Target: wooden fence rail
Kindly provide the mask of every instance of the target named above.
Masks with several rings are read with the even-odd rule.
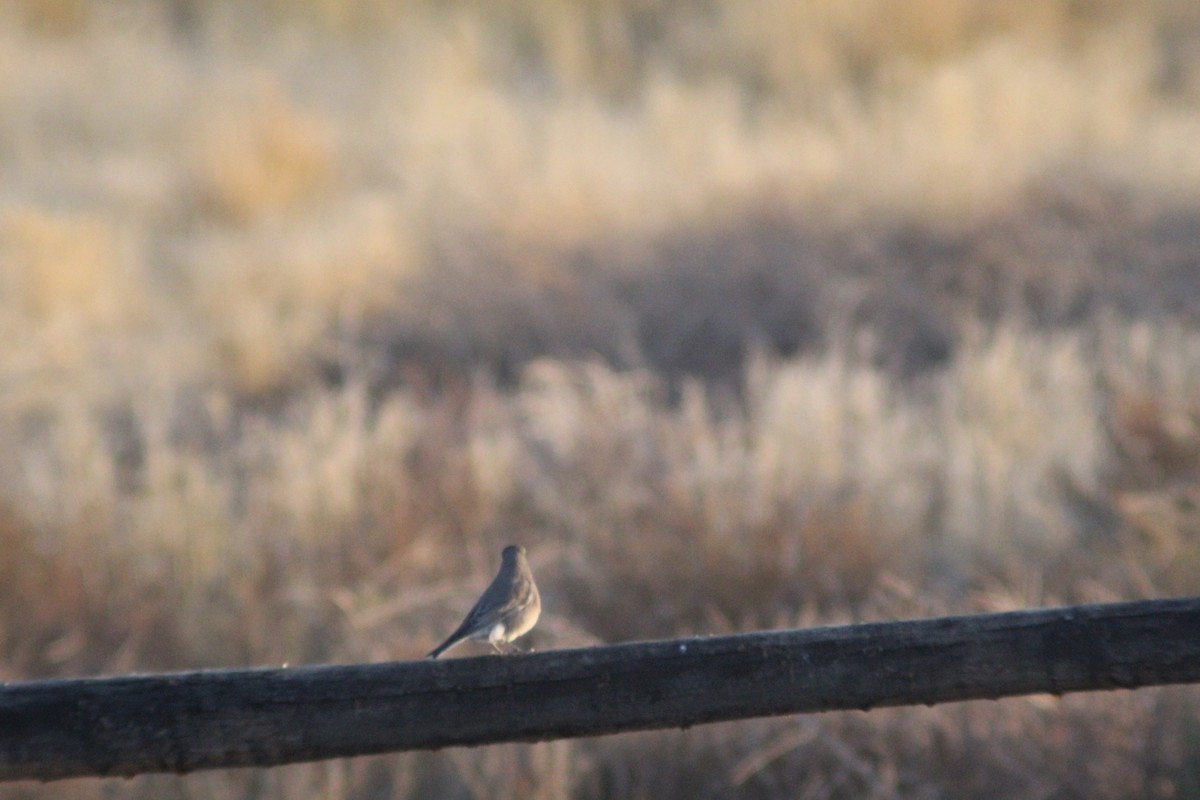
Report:
[[[395,751],[586,736],[782,714],[945,702],[1038,693],[1060,693],[1200,682],[1200,597],[639,643],[511,656],[340,666],[236,670],[22,682],[0,685],[0,780],[188,771],[224,767],[260,766]]]

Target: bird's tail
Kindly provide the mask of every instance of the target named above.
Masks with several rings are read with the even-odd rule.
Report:
[[[459,644],[467,638],[466,635],[467,627],[464,623],[441,644],[429,653],[425,658],[435,659],[445,652]]]
[[[447,639],[441,644],[430,650],[430,655],[424,656],[427,658],[436,658],[451,648],[459,642],[462,642],[462,639],[451,639]]]

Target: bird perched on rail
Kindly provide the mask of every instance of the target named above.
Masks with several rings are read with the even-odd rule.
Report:
[[[502,561],[499,572],[460,625],[444,642],[428,654],[427,658],[435,658],[465,640],[487,641],[498,652],[502,652],[498,643],[509,643],[531,630],[538,620],[541,609],[540,596],[527,561],[525,547],[510,544],[502,552]]]

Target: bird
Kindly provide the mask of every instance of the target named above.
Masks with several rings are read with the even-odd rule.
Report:
[[[509,643],[531,630],[538,620],[541,609],[540,596],[527,560],[525,547],[517,545],[509,545],[503,549],[500,568],[496,576],[456,630],[440,645],[428,654],[427,658],[435,659],[451,648],[468,639],[487,641],[496,652],[503,652],[498,643]]]

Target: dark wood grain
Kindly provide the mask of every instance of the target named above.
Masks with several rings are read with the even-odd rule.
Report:
[[[394,751],[598,735],[763,716],[1049,693],[1120,689],[1200,681],[1200,597],[640,643],[522,655],[360,665],[234,670],[8,683],[0,687],[0,779],[114,775],[268,765]]]

